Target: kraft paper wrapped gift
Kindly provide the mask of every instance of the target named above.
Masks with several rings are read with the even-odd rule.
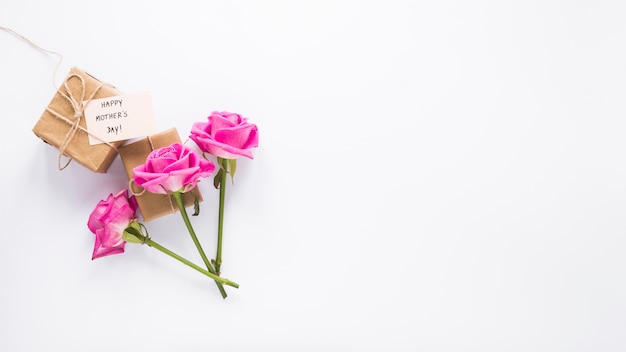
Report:
[[[120,157],[128,177],[131,193],[135,194],[139,209],[142,215],[144,221],[149,221],[168,214],[178,211],[176,203],[172,196],[147,192],[144,188],[137,185],[133,182],[133,168],[145,163],[148,155],[155,149],[168,146],[174,143],[181,142],[179,135],[175,127],[167,130],[127,144],[119,148]],[[186,208],[194,205],[194,197],[193,192],[200,203],[202,201],[202,197],[197,186],[193,191],[189,192],[183,194],[183,202]]]
[[[117,155],[117,148],[125,142],[122,141],[94,145],[90,145],[83,110],[83,101],[113,96],[122,95],[114,86],[100,81],[79,68],[73,67],[62,84],[57,91],[32,130],[36,136],[59,150],[58,166],[60,170],[64,169],[72,159],[95,172],[105,173]],[[69,158],[62,162],[62,156]]]

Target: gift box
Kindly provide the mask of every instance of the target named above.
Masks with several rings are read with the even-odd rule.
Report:
[[[59,157],[58,164],[60,170],[64,169],[71,160],[75,160],[82,165],[95,172],[105,173],[114,160],[118,153],[118,148],[124,141],[113,142],[94,145],[90,145],[83,110],[83,101],[88,102],[93,99],[122,95],[114,86],[100,81],[79,68],[73,67],[32,130],[36,136],[59,150]],[[62,160],[63,155],[68,160]]]
[[[174,143],[181,142],[178,132],[174,127],[167,130],[127,144],[119,148],[120,157],[126,172],[129,179],[130,191],[135,195],[138,205],[140,211],[144,221],[149,221],[168,214],[178,211],[177,203],[172,196],[147,192],[144,188],[135,184],[133,180],[133,168],[142,164],[145,164],[147,156],[155,149],[168,146]],[[191,192],[187,192],[182,195],[184,205],[187,207],[194,205],[194,194],[200,203],[202,200],[202,196],[197,186]]]

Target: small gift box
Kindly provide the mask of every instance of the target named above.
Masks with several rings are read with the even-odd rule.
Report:
[[[144,221],[149,221],[168,214],[176,212],[178,208],[173,197],[169,195],[146,192],[141,186],[134,184],[133,179],[133,168],[145,163],[148,155],[155,149],[169,146],[174,143],[181,142],[178,132],[175,127],[127,144],[119,148],[120,157],[128,177],[131,192],[135,195],[136,200]],[[185,207],[193,206],[194,202],[194,193],[199,202],[202,202],[202,197],[197,186],[190,192],[184,193],[182,196]]]
[[[79,68],[73,67],[66,78],[33,128],[34,134],[59,150],[59,156],[58,165],[60,170],[64,169],[71,160],[75,160],[92,171],[102,173],[106,172],[118,153],[117,149],[124,141],[90,145],[89,140],[89,135],[83,113],[83,102],[87,103],[93,99],[115,96],[123,94],[113,86],[100,81]],[[66,162],[62,162],[62,156],[69,158]]]

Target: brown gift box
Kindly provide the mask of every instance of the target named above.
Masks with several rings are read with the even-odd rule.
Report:
[[[130,182],[130,188],[136,199],[144,221],[149,221],[168,214],[178,211],[177,203],[172,196],[147,192],[141,187],[137,185],[133,182],[133,168],[145,163],[148,155],[155,149],[168,146],[174,143],[181,142],[178,132],[174,127],[167,130],[127,144],[119,148],[120,157],[125,169]],[[194,204],[194,195],[188,192],[183,194],[183,202],[186,208]],[[202,197],[197,186],[192,192],[196,195],[198,202],[202,202]]]
[[[83,112],[83,101],[120,95],[122,94],[114,86],[101,82],[81,69],[73,67],[32,130],[36,136],[59,150],[59,157],[58,164],[60,170],[66,167],[71,160],[75,160],[84,166],[95,172],[105,173],[117,155],[117,149],[124,141],[113,142],[95,145],[90,145]],[[62,156],[66,156],[70,159],[62,166]]]

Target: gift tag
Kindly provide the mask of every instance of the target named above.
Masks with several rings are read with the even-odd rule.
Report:
[[[83,102],[87,130],[89,134],[89,141],[90,145],[102,144],[106,142],[112,142],[147,136],[156,133],[156,120],[151,98],[149,92],[144,92],[97,99],[93,99],[87,102]]]

